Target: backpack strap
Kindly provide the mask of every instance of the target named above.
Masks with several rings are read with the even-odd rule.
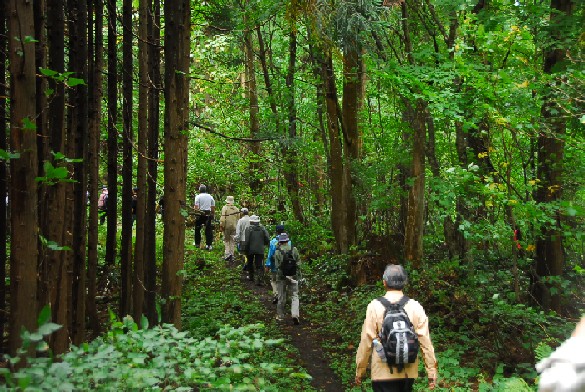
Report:
[[[383,296],[377,298],[377,300],[383,304],[386,309],[386,311],[391,308],[396,308],[400,309],[403,308],[410,299],[407,295],[403,295],[399,301],[395,303],[392,303]]]

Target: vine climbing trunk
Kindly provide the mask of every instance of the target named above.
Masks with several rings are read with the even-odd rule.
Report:
[[[0,200],[0,336],[4,336],[7,318],[6,305],[6,299],[7,245],[6,243],[8,231],[8,211],[7,198],[3,197]],[[6,73],[7,47],[7,6],[0,7],[0,113],[6,113],[7,105]],[[0,160],[0,195],[7,195],[7,166],[5,160]],[[7,151],[7,145],[6,138],[7,136],[7,119],[5,115],[0,115],[0,149]],[[0,343],[0,350],[6,351],[3,343]]]
[[[246,87],[246,96],[249,101],[249,118],[250,138],[255,139],[260,131],[258,92],[257,89],[253,41],[251,29],[245,29],[243,39],[244,43]],[[260,142],[256,141],[251,141],[251,156],[254,158],[250,160],[249,168],[250,180],[250,187],[253,194],[255,194],[260,190],[259,171],[259,165],[258,160],[260,152]],[[246,15],[243,19],[247,20]]]

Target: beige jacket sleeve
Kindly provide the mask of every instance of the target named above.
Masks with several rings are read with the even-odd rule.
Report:
[[[369,361],[372,354],[372,345],[373,339],[377,337],[376,316],[374,302],[372,302],[367,306],[366,315],[362,328],[360,341],[356,357],[356,377],[362,378],[365,376]]]
[[[438,365],[434,351],[434,347],[431,340],[429,328],[429,321],[423,308],[417,303],[419,309],[416,310],[417,315],[414,327],[419,339],[420,347],[422,351],[425,368],[428,378],[433,379],[437,378],[437,373]]]

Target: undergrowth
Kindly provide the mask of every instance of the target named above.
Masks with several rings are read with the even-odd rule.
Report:
[[[449,260],[422,268],[420,273],[410,271],[410,282],[404,293],[420,301],[430,318],[431,335],[439,365],[439,390],[460,391],[528,391],[536,389],[537,379],[534,364],[569,335],[573,325],[556,316],[511,300],[510,287],[511,273],[507,271],[490,272],[488,268],[476,268],[472,278],[466,274],[467,269]],[[367,305],[370,301],[384,293],[380,272],[380,281],[354,288],[345,285],[349,280],[346,272],[347,258],[335,256],[322,256],[305,266],[305,276],[309,284],[301,293],[301,299],[309,316],[314,324],[322,326],[324,336],[328,337],[323,344],[331,361],[331,365],[339,374],[347,390],[360,390],[352,386],[355,373],[355,356]],[[415,382],[415,390],[422,391],[427,390],[426,376],[422,362],[419,371],[420,378]],[[483,282],[479,290],[477,286],[478,281]],[[368,389],[370,379],[365,384]]]

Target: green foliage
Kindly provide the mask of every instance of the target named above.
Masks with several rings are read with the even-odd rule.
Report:
[[[258,324],[234,328],[227,326],[220,328],[214,336],[198,340],[170,325],[163,325],[148,329],[144,318],[142,329],[128,316],[122,321],[114,321],[110,329],[104,336],[78,347],[73,347],[56,362],[49,357],[37,358],[27,357],[27,366],[10,373],[7,369],[0,369],[9,390],[25,389],[73,391],[78,390],[191,390],[195,388],[201,390],[257,390],[278,391],[278,380],[284,376],[292,383],[306,378],[306,373],[292,372],[290,368],[275,362],[262,362],[266,352],[278,349],[283,340],[265,339],[260,335],[264,327]],[[60,327],[49,322],[50,312],[44,309],[39,318],[40,326],[38,332],[22,334],[25,346],[34,343],[41,347],[42,339]],[[18,362],[18,358],[10,358],[12,363]],[[42,347],[46,351],[46,343]]]

